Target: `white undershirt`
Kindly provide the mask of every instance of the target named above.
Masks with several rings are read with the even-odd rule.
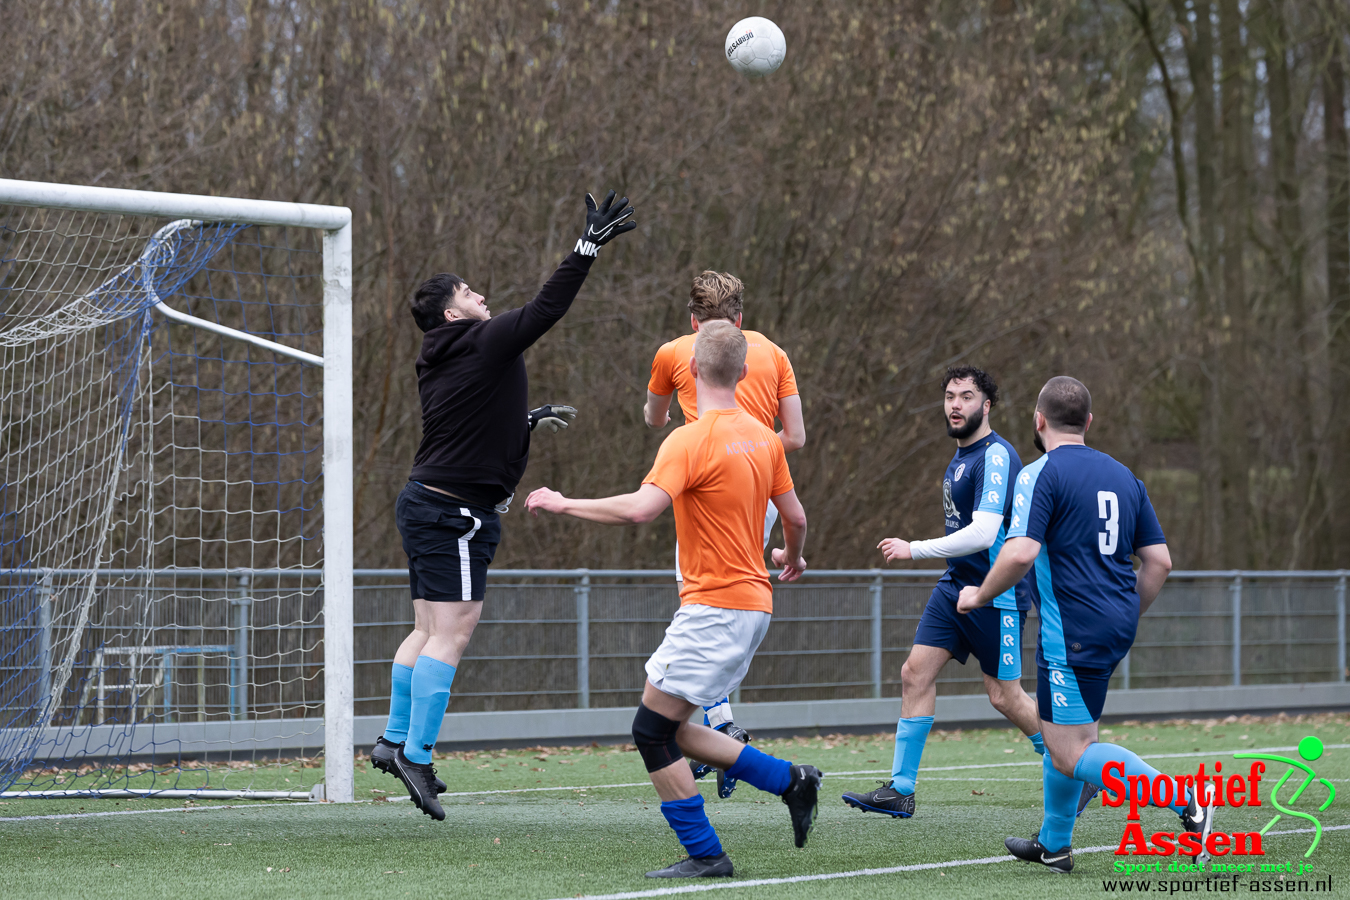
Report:
[[[974,511],[970,525],[941,538],[912,542],[910,548],[913,559],[947,558],[963,556],[991,548],[995,542],[1004,516],[1000,513],[989,511]]]

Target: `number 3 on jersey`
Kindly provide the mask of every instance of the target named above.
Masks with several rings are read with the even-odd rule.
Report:
[[[1111,491],[1099,491],[1097,495],[1099,518],[1105,520],[1102,531],[1098,535],[1098,546],[1101,554],[1109,556],[1114,555],[1118,546],[1120,505],[1117,494]]]

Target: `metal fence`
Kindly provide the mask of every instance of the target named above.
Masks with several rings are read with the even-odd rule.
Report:
[[[153,582],[144,587],[153,622],[89,629],[67,699],[69,725],[117,721],[197,722],[322,716],[323,620],[319,571],[201,571],[192,590],[191,617],[185,619],[182,583],[172,588]],[[671,570],[490,570],[485,612],[457,674],[451,712],[635,706],[645,679],[643,667],[679,604]],[[1346,681],[1346,570],[1329,572],[1213,571],[1174,572],[1140,627],[1134,649],[1117,669],[1112,689]],[[901,672],[921,613],[940,570],[837,570],[811,571],[796,585],[774,585],[775,618],[736,699],[753,702],[891,697],[901,694]],[[405,570],[357,570],[355,594],[355,714],[380,715],[388,710],[390,662],[413,623]],[[31,708],[32,678],[20,679],[16,667],[51,665],[43,617],[16,601],[0,603],[0,632],[32,649],[0,667],[0,708],[13,726],[25,724],[16,712]],[[949,662],[938,681],[940,695],[981,693],[981,674],[973,660],[964,666]],[[1037,616],[1033,610],[1024,629],[1023,672],[1034,674]],[[107,586],[108,604],[121,607],[123,587]]]
[[[457,674],[450,711],[615,707],[636,705],[645,676],[642,668],[679,604],[672,570],[491,570],[484,615]],[[1175,686],[1179,680],[1194,686],[1346,681],[1346,570],[1336,571],[1175,571],[1141,624],[1134,649],[1117,669],[1113,689]],[[774,621],[735,699],[756,702],[900,696],[902,670],[918,621],[940,570],[809,570],[801,583],[774,586]],[[358,570],[356,594],[356,714],[377,715],[387,710],[392,654],[412,624],[406,576],[402,570]],[[965,666],[949,662],[938,681],[939,694],[975,694],[983,691],[979,669],[973,659]],[[1023,672],[1034,673],[1037,619],[1033,609],[1024,630]]]

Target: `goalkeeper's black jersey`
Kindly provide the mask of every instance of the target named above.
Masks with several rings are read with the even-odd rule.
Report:
[[[568,255],[531,302],[485,321],[457,319],[427,331],[416,365],[422,414],[422,438],[411,472],[410,479],[448,490],[466,500],[487,504],[500,502],[515,491],[527,465],[530,441],[528,422],[528,381],[522,353],[568,312],[595,258],[574,253]]]

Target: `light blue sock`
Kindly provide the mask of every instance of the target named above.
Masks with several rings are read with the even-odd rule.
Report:
[[[1045,755],[1045,751],[1042,734],[1038,732],[1027,737],[1032,744],[1035,752],[1041,755]]]
[[[1106,763],[1116,761],[1124,763],[1126,777],[1133,775],[1147,775],[1151,782],[1162,773],[1150,766],[1133,752],[1119,745],[1109,743],[1095,742],[1088,746],[1076,764],[1074,771],[1075,777],[1101,788],[1103,787],[1102,772]],[[1188,797],[1182,797],[1167,806],[1179,815],[1185,814]]]
[[[1049,755],[1045,754],[1043,758],[1043,790],[1044,818],[1038,839],[1047,851],[1054,852],[1070,847],[1076,817],[1077,805],[1082,789],[1082,782],[1064,775],[1055,768]]]
[[[900,719],[897,726],[895,751],[894,755],[892,787],[900,794],[909,795],[914,793],[919,765],[927,737],[934,721],[934,716],[920,716]]]
[[[706,858],[720,856],[723,852],[720,842],[707,817],[704,807],[704,799],[700,793],[690,798],[661,802],[661,811],[676,834],[681,843],[692,858]]]
[[[427,656],[418,656],[412,675],[410,721],[404,755],[414,763],[427,764],[431,763],[432,753],[446,710],[456,667]]]
[[[726,776],[744,781],[761,790],[781,796],[791,784],[791,763],[760,751],[747,743],[742,749],[735,763],[726,770]]]
[[[383,733],[384,739],[396,744],[407,740],[411,708],[411,688],[414,668],[394,662],[392,668],[391,693],[388,722]]]

